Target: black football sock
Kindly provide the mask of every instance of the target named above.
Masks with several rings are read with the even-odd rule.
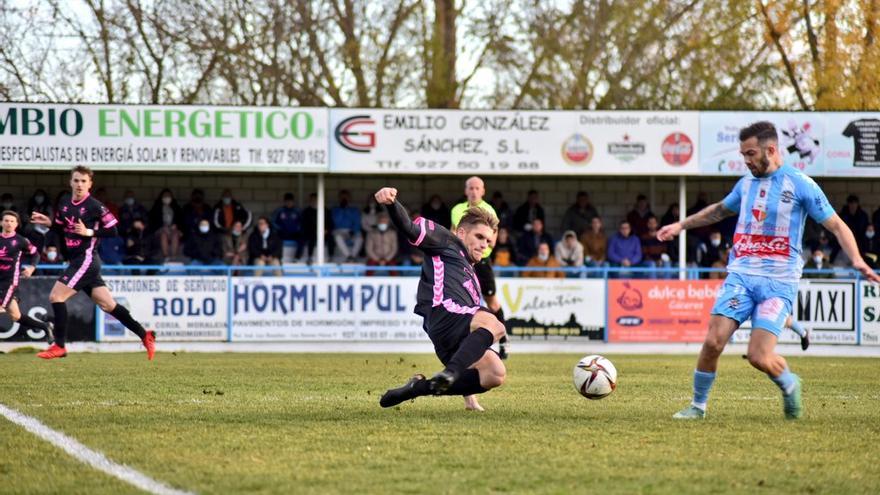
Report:
[[[480,385],[479,372],[475,369],[466,369],[459,377],[446,391],[439,395],[460,395],[465,396],[484,393],[488,390],[484,388]]]
[[[66,329],[67,317],[66,304],[62,301],[57,303],[52,303],[52,307],[54,314],[54,321],[55,345],[64,348],[66,343]]]
[[[481,358],[493,343],[494,337],[490,331],[484,328],[478,328],[463,339],[459,347],[446,366],[446,369],[450,371],[458,377],[466,370]]]
[[[118,320],[128,329],[137,335],[140,339],[144,339],[146,335],[145,329],[135,320],[133,318],[127,308],[120,304],[117,304],[110,314]]]
[[[48,331],[48,325],[44,322],[34,319],[27,315],[22,314],[18,322],[22,326],[27,328],[31,328],[40,329],[44,331]]]

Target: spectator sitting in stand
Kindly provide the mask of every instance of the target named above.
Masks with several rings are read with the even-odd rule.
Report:
[[[222,243],[219,236],[211,230],[209,219],[202,219],[199,223],[196,231],[186,239],[184,251],[185,255],[190,258],[189,265],[223,265],[223,254]]]
[[[247,252],[248,247],[244,228],[242,222],[235,220],[229,232],[222,237],[223,260],[226,265],[235,266],[241,266],[246,264],[248,259]]]
[[[517,265],[522,266],[526,264],[528,260],[536,256],[540,243],[544,242],[551,246],[554,244],[551,236],[544,231],[544,221],[538,217],[532,220],[530,231],[521,235],[517,243]]]
[[[865,260],[871,267],[876,268],[880,262],[880,240],[876,236],[876,229],[873,224],[869,224],[866,229],[862,244],[860,246],[860,250]]]
[[[427,203],[422,206],[421,211],[423,217],[434,222],[437,224],[449,229],[451,224],[451,213],[449,208],[445,204],[440,196],[436,194],[434,194]]]
[[[829,261],[824,251],[820,249],[816,249],[812,251],[810,259],[805,263],[804,268],[805,271],[803,275],[804,278],[817,279],[827,279],[834,278],[834,274],[830,272],[824,273],[810,273],[811,270],[828,270],[832,269]]]
[[[271,223],[274,232],[278,234],[282,241],[291,241],[295,243],[296,247],[295,258],[299,258],[303,251],[302,230],[303,213],[300,209],[296,207],[294,194],[290,193],[285,193],[283,197],[283,204],[272,212]]]
[[[342,262],[352,262],[361,250],[363,243],[361,219],[361,212],[355,207],[350,205],[350,194],[346,189],[339,192],[339,205],[335,207],[331,210],[331,215],[333,220],[334,228],[332,232],[336,249],[337,259]]]
[[[697,250],[697,264],[703,268],[708,268],[721,269],[726,268],[731,246],[730,242],[724,239],[718,230],[712,230],[708,238],[708,242],[700,243]],[[727,275],[722,272],[709,272],[706,278],[713,279],[723,278]]]
[[[12,211],[18,214],[19,210],[14,201],[14,196],[10,193],[7,192],[0,195],[0,211]]]
[[[604,230],[602,219],[597,216],[591,220],[590,230],[582,234],[580,238],[582,244],[584,248],[584,261],[586,266],[592,268],[598,268],[608,266],[607,255],[607,250],[608,240]]]
[[[28,202],[27,209],[27,215],[23,220],[28,221],[28,220],[33,212],[40,213],[50,218],[53,218],[53,209],[50,203],[48,193],[43,189],[36,189]]]
[[[365,206],[362,210],[360,219],[361,227],[361,231],[364,237],[368,234],[367,233],[374,229],[378,223],[378,217],[380,213],[384,211],[384,207],[376,201],[372,194],[367,197]],[[360,252],[354,254],[354,256],[360,256]]]
[[[280,266],[283,247],[281,237],[271,228],[268,217],[260,216],[257,221],[257,227],[250,235],[247,242],[247,248],[251,264],[259,266]],[[282,272],[279,268],[273,271],[274,276],[282,276]],[[263,276],[263,270],[256,270],[253,276]]]
[[[658,221],[656,217],[652,215],[647,220],[647,230],[645,234],[641,236],[640,240],[644,266],[650,269],[649,274],[650,278],[658,278],[658,274],[656,268],[668,268],[672,265],[667,251],[668,247],[666,243],[657,239]],[[667,278],[671,273],[665,271],[661,274],[659,274],[660,278]]]
[[[639,238],[632,234],[632,229],[628,221],[625,220],[620,223],[618,231],[615,235],[610,238],[607,251],[607,255],[612,267],[623,267],[625,268],[638,266],[642,260],[641,244]],[[622,275],[628,271],[622,272],[618,272]]]
[[[660,220],[660,226],[662,227],[679,221],[680,212],[678,203],[672,203],[664,214]]]
[[[378,214],[376,226],[367,232],[366,247],[367,265],[374,266],[397,266],[396,258],[398,253],[398,234],[391,226],[389,214],[384,211]],[[392,271],[388,272],[378,272],[379,275],[386,275],[397,276],[397,271]],[[374,271],[367,271],[368,276],[373,275]]]
[[[517,253],[515,245],[511,241],[508,228],[499,228],[495,244],[494,245],[490,257],[493,265],[497,267],[508,267],[515,266],[515,261],[517,258]],[[500,272],[500,276],[510,276],[510,272]]]
[[[688,236],[695,236],[703,243],[709,242],[708,241],[709,236],[713,230],[720,230],[718,224],[713,225],[708,225],[692,229],[688,229]],[[708,194],[704,191],[699,191],[695,202],[691,207],[686,210],[686,215],[689,216],[697,213],[709,205]],[[733,215],[724,219],[725,220],[732,217],[736,221],[736,215]],[[735,228],[735,221],[734,223],[734,230]]]
[[[573,230],[568,230],[563,235],[562,239],[555,245],[554,254],[561,267],[574,268],[580,268],[584,266],[584,249]],[[581,275],[575,272],[566,272],[567,278],[575,278]]]
[[[554,268],[559,268],[560,265],[556,258],[550,255],[550,245],[546,242],[541,242],[538,246],[536,254],[530,258],[526,266],[529,267]],[[524,270],[521,277],[542,278],[565,278],[564,272],[560,271],[542,271]]]
[[[120,209],[119,224],[119,232],[124,234],[130,231],[135,220],[142,220],[146,225],[148,217],[147,211],[143,205],[137,201],[132,190],[126,190],[124,196],[123,203]]]
[[[811,247],[811,251],[821,250],[828,265],[833,265],[836,260],[835,260],[834,256],[836,253],[827,232],[823,229],[820,233],[817,241],[815,245]]]
[[[626,220],[629,224],[632,231],[638,240],[647,230],[647,218],[654,215],[651,212],[647,198],[644,194],[637,195],[635,206],[627,215]]]
[[[503,194],[499,191],[494,191],[490,204],[494,209],[499,220],[499,229],[506,228],[509,233],[512,228],[513,214],[511,209],[504,199]]]
[[[221,200],[215,204],[213,215],[213,226],[219,233],[230,233],[235,222],[241,222],[241,231],[245,231],[250,227],[252,220],[252,213],[234,198],[230,189],[225,189],[222,193]]]
[[[513,230],[518,233],[530,232],[533,228],[533,224],[534,220],[539,219],[543,222],[545,221],[545,215],[543,207],[539,203],[539,196],[537,190],[530,190],[527,195],[527,199],[515,212],[513,218]],[[533,251],[529,257],[534,256]]]
[[[125,256],[125,243],[122,237],[118,235],[111,237],[103,237],[99,243],[97,251],[102,263],[105,265],[121,265]],[[117,274],[122,273],[113,271],[112,274]]]
[[[149,219],[147,223],[147,233],[158,239],[162,261],[178,260],[181,256],[181,242],[183,238],[184,224],[184,217],[183,210],[176,201],[171,190],[166,188],[162,190],[155,200],[149,213]]]
[[[192,189],[190,202],[183,207],[183,233],[184,239],[188,239],[190,236],[198,233],[200,222],[205,219],[210,223],[213,218],[213,211],[204,200],[205,196],[201,189]]]
[[[41,253],[41,264],[60,264],[64,262],[64,260],[61,254],[58,246],[54,244],[47,244],[44,248]]]
[[[155,237],[147,232],[144,219],[139,218],[134,221],[125,238],[125,254],[124,263],[127,265],[151,265],[158,262],[157,257],[159,253],[155,245]]]
[[[589,230],[593,218],[598,217],[598,212],[590,202],[589,194],[584,191],[577,192],[576,202],[567,209],[562,218],[561,231],[574,231],[577,235],[581,235]]]

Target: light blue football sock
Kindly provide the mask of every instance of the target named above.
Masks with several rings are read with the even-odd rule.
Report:
[[[786,367],[778,377],[773,377],[768,374],[768,377],[780,388],[784,395],[789,395],[794,389],[797,377]]]
[[[695,407],[705,410],[707,405],[709,392],[712,386],[716,376],[716,372],[706,372],[698,370],[694,370],[694,397],[692,403]]]
[[[805,328],[800,323],[800,322],[792,320],[791,329],[795,332],[801,337],[804,337],[806,332]]]

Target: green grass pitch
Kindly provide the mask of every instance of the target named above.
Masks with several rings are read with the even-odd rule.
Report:
[[[571,386],[571,369],[581,355],[512,355],[507,385],[481,397],[486,413],[465,412],[460,397],[424,398],[385,411],[377,406],[384,389],[401,383],[417,370],[428,374],[439,369],[434,356],[398,354],[159,354],[152,364],[141,354],[75,354],[54,362],[42,362],[32,355],[0,354],[0,402],[36,418],[118,461],[179,489],[203,493],[759,493],[876,493],[880,480],[880,360],[797,357],[789,361],[804,380],[805,419],[796,422],[784,421],[777,387],[736,355],[723,358],[705,422],[675,422],[670,416],[689,402],[695,356],[608,356],[619,369],[619,389],[602,401],[582,399]],[[136,489],[88,467],[0,417],[0,493],[135,493]]]

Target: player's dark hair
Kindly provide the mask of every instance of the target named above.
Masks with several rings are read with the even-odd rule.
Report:
[[[0,215],[0,219],[7,216],[11,216],[15,218],[17,222],[18,226],[21,226],[21,220],[19,214],[13,211],[9,210],[5,210]]]
[[[469,229],[477,225],[486,225],[496,233],[498,229],[498,219],[493,215],[484,209],[477,207],[468,208],[458,224],[459,228]]]
[[[757,138],[758,143],[762,145],[768,141],[778,142],[778,136],[776,128],[774,124],[768,121],[759,121],[741,129],[739,136],[739,140],[742,142],[747,140],[753,137]]]
[[[71,177],[75,173],[79,173],[84,175],[88,175],[91,181],[95,180],[94,179],[94,172],[88,167],[84,165],[76,165],[71,171]]]

